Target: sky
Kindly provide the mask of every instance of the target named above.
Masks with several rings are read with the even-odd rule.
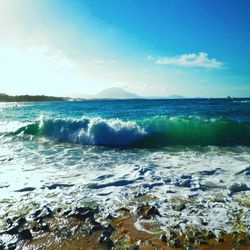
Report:
[[[78,97],[95,94],[104,89],[112,87],[119,87],[142,96],[157,96],[162,97],[175,94],[190,97],[250,97],[250,0],[244,0],[130,0],[34,0],[0,0],[0,93],[6,93],[11,95],[30,94],[39,94]]]

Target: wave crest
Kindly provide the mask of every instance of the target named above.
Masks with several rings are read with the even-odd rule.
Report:
[[[39,126],[40,128],[40,134],[48,138],[55,140],[64,142],[68,142],[80,144],[100,145],[107,146],[124,146],[132,144],[142,139],[146,134],[143,128],[139,127],[135,122],[131,121],[122,121],[118,119],[110,119],[108,120],[100,118],[83,118],[78,120],[74,119],[42,119]]]
[[[99,145],[117,147],[129,146],[144,147],[155,147],[167,145],[216,145],[223,146],[246,145],[250,145],[250,124],[246,123],[242,123],[222,118],[210,119],[206,119],[199,117],[178,117],[157,116],[138,120],[125,121],[118,119],[114,119],[92,118],[84,117],[80,119],[46,118],[42,118],[37,122],[18,129],[14,134],[28,134],[45,137],[58,142],[65,142],[78,144]]]

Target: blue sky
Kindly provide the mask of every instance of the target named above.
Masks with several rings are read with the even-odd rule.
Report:
[[[164,96],[176,94],[192,97],[250,96],[250,0],[240,0],[201,1],[193,0],[87,0],[83,1],[51,0],[24,1],[18,0],[0,1],[0,92],[11,94],[40,94],[70,96],[82,96],[96,93],[106,88],[113,87],[120,87],[144,96]]]

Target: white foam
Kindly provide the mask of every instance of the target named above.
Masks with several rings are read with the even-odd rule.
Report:
[[[61,141],[81,144],[94,145],[115,146],[119,146],[128,145],[138,141],[146,134],[145,130],[138,126],[135,122],[131,121],[124,121],[117,119],[88,118],[83,117],[83,118],[79,120],[73,119],[58,119],[42,118],[40,124],[40,128],[41,134],[49,138]]]

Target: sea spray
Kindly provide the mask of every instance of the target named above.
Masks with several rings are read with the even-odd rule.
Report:
[[[141,140],[146,134],[143,128],[139,127],[134,121],[124,121],[117,119],[88,118],[84,117],[80,119],[56,119],[46,118],[42,119],[39,126],[41,135],[42,135],[50,139],[56,140],[62,142],[68,142],[72,143],[92,145],[114,146],[123,146],[130,145]]]
[[[249,123],[238,122],[223,118],[212,118],[208,119],[199,117],[181,117],[155,116],[148,118],[135,120],[105,119],[97,117],[92,118],[84,117],[80,119],[66,118],[48,118],[44,117],[33,123],[18,129],[14,134],[26,134],[44,137],[57,142],[65,142],[77,144],[98,145],[116,147],[130,146],[131,147],[155,147],[167,145],[216,145],[223,146],[250,145],[250,127]]]
[[[195,228],[214,232],[227,232],[231,235],[242,235],[243,231],[248,233],[250,224],[249,203],[249,181],[250,151],[249,142],[250,108],[249,103],[237,103],[226,100],[107,100],[71,102],[28,103],[28,106],[16,107],[2,107],[0,114],[0,168],[1,174],[0,197],[1,201],[0,226],[7,228],[7,221],[21,214],[29,220],[37,209],[48,205],[56,216],[52,221],[57,221],[57,214],[61,218],[65,210],[72,211],[76,207],[93,205],[100,208],[100,217],[95,217],[99,223],[109,214],[116,217],[123,207],[135,212],[147,202],[158,209],[160,216],[156,216],[155,221],[162,230],[169,232],[169,225],[179,231]],[[56,239],[61,226],[57,222],[55,233]],[[25,225],[29,229],[34,228],[31,222]],[[44,238],[44,230],[40,231]],[[42,113],[45,116],[38,119]],[[143,224],[144,218],[139,218]]]

